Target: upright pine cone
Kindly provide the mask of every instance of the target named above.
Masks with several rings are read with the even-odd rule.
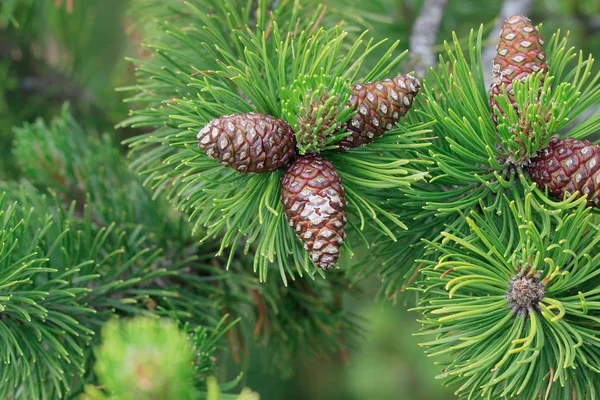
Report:
[[[281,195],[287,220],[294,229],[299,238],[304,242],[306,250],[310,252],[310,258],[320,269],[331,269],[336,263],[340,253],[340,249],[345,239],[346,207],[345,193],[341,178],[334,168],[333,164],[320,156],[316,155],[309,155],[297,158],[286,172],[281,181],[282,188]]]
[[[530,75],[541,70],[547,71],[548,68],[545,61],[546,55],[543,49],[544,42],[537,29],[525,16],[515,15],[510,17],[505,21],[500,36],[500,42],[497,47],[497,55],[494,59],[490,97],[490,103],[493,109],[497,109],[504,115],[494,96],[502,93],[502,87],[504,84],[512,104],[516,109],[512,82],[516,80],[524,80]],[[492,117],[494,124],[498,124],[498,118],[494,111]],[[544,84],[545,72],[540,83]]]
[[[418,93],[421,84],[418,79],[409,75],[403,75],[381,81],[356,85],[352,89],[352,94],[349,100],[352,107],[357,111],[354,117],[342,127],[348,130],[351,134],[339,142],[340,150],[345,150],[369,144],[376,138],[381,136],[387,131],[393,129],[395,124],[407,113],[412,105],[414,98]]]
[[[262,173],[275,171],[289,163],[294,158],[296,143],[294,133],[289,125],[284,121],[269,115],[254,113],[246,113],[229,116],[224,116],[213,120],[198,133],[199,147],[203,149],[209,157],[217,158],[225,166],[231,167],[240,172]]]
[[[564,139],[552,138],[548,146],[539,152],[532,160],[527,170],[533,180],[540,188],[548,188],[548,192],[562,200],[565,193],[569,195],[579,191],[580,196],[588,194],[587,201],[589,206],[600,206],[600,147],[586,140],[578,140],[571,138]]]

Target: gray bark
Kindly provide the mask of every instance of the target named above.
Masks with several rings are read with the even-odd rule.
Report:
[[[412,60],[417,77],[423,77],[426,73],[428,67],[434,67],[437,63],[437,58],[432,48],[436,43],[439,29],[448,0],[425,0],[418,16],[413,25],[412,32],[409,40],[409,44]]]

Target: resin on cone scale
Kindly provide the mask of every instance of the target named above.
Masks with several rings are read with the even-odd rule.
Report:
[[[317,155],[307,155],[296,159],[284,174],[281,181],[281,197],[287,219],[292,228],[303,243],[305,248],[309,252],[311,260],[321,269],[332,269],[339,258],[341,247],[346,237],[345,231],[346,217],[346,205],[345,193],[341,177],[335,170],[333,164],[322,157]]]
[[[600,147],[586,140],[577,140],[572,138],[560,139],[555,137],[551,139],[548,146],[542,150],[532,159],[527,171],[534,182],[542,189],[547,188],[549,193],[561,200],[567,195],[571,195],[578,190],[580,196],[587,195],[587,203],[591,206],[600,206]]]
[[[246,113],[220,117],[213,120],[198,133],[199,147],[203,149],[208,156],[219,160],[221,164],[243,173],[261,173],[275,171],[285,166],[294,159],[296,148],[295,135],[291,128],[284,120],[268,115],[256,113]]]
[[[544,42],[537,29],[528,18],[520,15],[513,15],[505,21],[500,34],[500,41],[497,47],[497,53],[493,63],[492,81],[490,89],[490,101],[493,111],[492,118],[495,124],[499,123],[495,110],[499,110],[501,114],[505,114],[497,102],[494,96],[502,94],[502,87],[505,86],[512,105],[516,107],[512,82],[516,80],[524,80],[533,73],[543,70],[547,72],[546,55],[543,49]],[[545,75],[543,71],[540,86],[543,86]]]
[[[403,75],[390,79],[353,86],[349,103],[356,112],[353,118],[342,127],[351,134],[338,142],[341,151],[366,145],[395,127],[396,123],[409,111],[420,88],[420,83],[418,79],[410,75]]]

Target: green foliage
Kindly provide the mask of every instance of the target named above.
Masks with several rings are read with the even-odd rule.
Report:
[[[440,378],[447,378],[460,398],[595,398],[598,394],[598,338],[594,331],[598,319],[587,298],[595,296],[598,271],[596,248],[599,238],[592,210],[574,196],[557,202],[549,200],[546,193],[529,183],[521,168],[556,135],[592,139],[598,123],[598,116],[578,120],[592,110],[600,99],[599,75],[592,73],[593,59],[576,53],[557,32],[547,45],[549,69],[544,86],[539,91],[541,75],[535,74],[513,85],[518,111],[513,110],[506,92],[496,98],[507,115],[499,118],[497,131],[491,119],[491,111],[481,70],[481,28],[478,34],[472,33],[466,54],[455,36],[453,45],[446,44],[447,56],[424,84],[423,110],[418,117],[435,120],[434,133],[437,138],[422,156],[435,166],[427,169],[432,178],[426,183],[416,182],[397,205],[411,209],[428,245],[417,247],[410,238],[405,242],[413,245],[417,258],[412,268],[421,268],[423,278],[416,283],[420,299],[418,310],[424,313],[423,335],[434,335],[433,340],[425,343],[428,355],[450,357],[441,363],[444,367]],[[540,283],[538,287],[516,295],[515,282],[521,278]],[[540,293],[542,286],[546,296],[538,303],[533,293]],[[532,301],[526,309],[515,308],[516,303]]]
[[[424,260],[423,278],[417,285],[423,296],[417,309],[424,314],[422,335],[434,337],[423,344],[430,356],[450,356],[449,361],[442,362],[445,371],[440,376],[456,387],[459,398],[513,398],[526,399],[596,398],[600,389],[598,377],[600,373],[600,337],[596,328],[600,317],[597,282],[600,273],[599,232],[597,222],[582,198],[565,206],[550,203],[528,187],[524,197],[514,194],[502,196],[501,203],[508,212],[499,214],[491,210],[468,213],[469,233],[462,233],[451,229],[442,233],[443,241],[429,244],[436,257],[436,261]],[[544,285],[546,295],[539,304],[531,304],[527,315],[517,315],[510,304],[509,285],[512,278],[525,274]]]
[[[14,167],[11,148],[13,138],[11,128],[39,117],[50,118],[58,113],[64,101],[71,101],[74,112],[82,123],[107,128],[126,115],[126,109],[120,98],[114,94],[114,86],[123,84],[131,74],[126,70],[127,64],[122,58],[126,45],[124,29],[115,29],[123,24],[123,11],[128,2],[119,0],[107,0],[102,2],[76,1],[71,13],[64,7],[57,7],[56,1],[14,0],[1,0],[0,6],[0,151],[4,155],[0,160],[0,179],[18,178],[18,172]]]
[[[14,155],[25,177],[36,183],[38,186],[55,190],[67,203],[76,200],[82,208],[87,203],[92,210],[94,223],[103,226],[117,220],[123,227],[141,224],[153,229],[169,229],[168,224],[164,224],[166,209],[159,201],[153,201],[150,194],[143,187],[137,176],[130,171],[122,160],[116,145],[109,135],[96,135],[92,132],[88,135],[72,117],[67,107],[63,107],[61,115],[53,119],[49,126],[41,119],[31,124],[27,123],[15,129]]]
[[[151,314],[142,307],[150,301],[149,292],[139,289],[158,277],[167,276],[168,272],[154,265],[160,252],[147,245],[147,240],[141,230],[126,233],[116,228],[114,224],[98,229],[93,228],[89,208],[84,209],[82,218],[75,217],[75,205],[64,211],[55,198],[47,198],[29,186],[7,188],[19,202],[12,201],[6,194],[2,197],[2,272],[0,328],[6,340],[2,357],[0,398],[55,398],[77,389],[87,371],[86,364],[90,359],[89,347],[94,337],[94,330],[113,314]],[[165,291],[162,296],[175,295]]]
[[[436,167],[428,169],[432,179],[426,184],[418,186],[409,194],[410,204],[422,206],[423,211],[421,219],[431,215],[441,216],[450,221],[456,218],[456,211],[472,208],[481,202],[484,206],[492,206],[498,198],[495,194],[515,187],[516,181],[510,173],[510,165],[502,162],[508,158],[517,159],[522,155],[531,156],[546,145],[551,137],[569,127],[569,136],[580,139],[589,137],[598,122],[598,115],[572,127],[568,126],[584,113],[594,107],[600,100],[600,75],[592,73],[593,58],[576,57],[576,53],[558,33],[549,41],[547,48],[549,69],[546,83],[539,94],[540,104],[532,108],[531,104],[536,92],[529,90],[540,75],[531,75],[524,84],[515,83],[515,97],[519,110],[525,111],[525,123],[519,121],[517,114],[509,109],[507,117],[500,121],[499,133],[506,148],[498,147],[498,135],[490,117],[491,111],[483,78],[481,59],[481,39],[482,33],[481,28],[477,34],[472,32],[468,46],[468,53],[464,54],[456,37],[453,45],[446,45],[447,57],[437,71],[431,71],[431,79],[424,85],[424,119],[437,121],[433,131],[438,138],[422,156],[435,163]],[[537,126],[531,136],[525,128],[532,125]],[[518,145],[521,140],[527,144],[526,149],[521,149]],[[503,98],[505,106],[508,99]]]
[[[600,121],[598,115],[583,117],[593,111],[600,100],[600,75],[593,72],[594,59],[576,52],[558,32],[546,45],[549,69],[543,88],[538,91],[541,74],[533,74],[523,82],[515,82],[513,86],[518,111],[513,110],[506,92],[496,98],[507,116],[499,116],[498,128],[492,123],[488,91],[484,82],[481,55],[483,29],[476,31],[472,31],[465,51],[455,34],[453,42],[445,44],[446,56],[440,58],[440,67],[429,72],[429,79],[424,80],[422,97],[418,97],[415,116],[418,122],[435,121],[431,146],[415,150],[415,157],[430,162],[426,170],[430,178],[415,183],[401,195],[389,199],[389,206],[392,211],[400,210],[409,228],[406,232],[397,233],[400,245],[385,239],[381,241],[371,261],[354,267],[351,273],[363,277],[376,271],[382,279],[381,297],[394,299],[413,281],[421,264],[410,261],[429,258],[425,247],[419,239],[439,240],[441,230],[450,228],[465,231],[467,225],[460,215],[473,209],[492,209],[500,213],[508,213],[501,202],[502,194],[509,191],[522,192],[522,187],[514,173],[547,144],[552,136],[562,134],[579,139],[598,140],[594,135]]]
[[[197,148],[196,133],[212,119],[223,115],[253,111],[284,117],[282,98],[283,89],[308,76],[329,75],[330,81],[349,82],[382,79],[396,67],[402,55],[394,56],[395,43],[368,72],[361,68],[367,56],[381,44],[366,39],[366,34],[351,39],[340,27],[320,28],[326,11],[319,6],[314,13],[307,12],[311,2],[283,2],[270,9],[268,1],[260,1],[252,13],[248,5],[234,1],[193,3],[182,7],[175,0],[173,11],[182,18],[158,25],[162,33],[153,35],[154,44],[147,46],[156,53],[150,60],[133,60],[139,64],[137,86],[122,89],[136,93],[129,101],[140,107],[124,125],[157,128],[152,132],[126,141],[132,148],[132,167],[146,177],[145,181],[157,196],[165,193],[178,209],[189,214],[194,233],[202,234],[205,239],[222,238],[219,255],[229,247],[233,250],[243,243],[246,252],[255,249],[254,268],[262,281],[266,280],[269,263],[276,263],[283,281],[314,271],[306,253],[285,220],[279,193],[280,172],[261,175],[242,174],[224,168]],[[354,150],[344,155],[327,154],[344,180],[351,218],[350,226],[363,241],[368,242],[361,232],[365,224],[370,224],[379,232],[395,239],[390,226],[405,227],[398,215],[385,209],[385,200],[392,194],[426,175],[411,166],[421,161],[403,158],[403,149],[428,145],[421,139],[427,128],[421,125],[413,127],[399,127],[368,148]],[[301,99],[308,94],[296,93]]]
[[[239,378],[220,387],[212,375],[215,371],[216,354],[221,337],[230,329],[233,324],[226,325],[227,315],[212,329],[198,327],[189,334],[187,325],[181,331],[175,322],[167,319],[154,319],[142,317],[126,320],[112,320],[102,327],[102,343],[96,350],[97,361],[95,366],[101,386],[87,385],[85,393],[79,398],[87,400],[104,400],[109,398],[115,400],[168,398],[187,399],[213,399],[212,393],[218,391],[218,399],[241,398],[234,395],[221,395],[222,390],[230,390],[238,384]]]
[[[97,331],[113,315],[158,315],[187,320],[194,327],[201,323],[219,327],[223,307],[239,312],[245,300],[218,286],[227,279],[230,288],[237,288],[253,282],[232,276],[207,259],[201,260],[199,247],[188,243],[189,232],[176,215],[170,217],[166,207],[152,200],[139,181],[126,167],[108,138],[87,137],[65,108],[61,116],[48,125],[41,121],[17,129],[16,153],[26,174],[42,190],[50,193],[49,199],[30,184],[4,184],[6,200],[0,208],[12,218],[5,218],[7,237],[5,243],[15,243],[5,250],[10,268],[2,268],[6,292],[0,305],[3,309],[1,320],[11,339],[2,373],[6,383],[3,394],[18,399],[63,397],[78,392],[83,384],[96,381],[90,367],[93,360],[91,349]],[[198,330],[197,340],[212,351],[219,336]],[[203,358],[196,372],[198,385],[206,381],[206,374],[214,367]],[[243,270],[243,265],[236,261],[232,265]],[[23,360],[39,360],[33,365]],[[31,143],[39,144],[32,152]]]
[[[182,399],[196,399],[198,395],[194,383],[194,367],[193,346],[188,337],[177,328],[176,324],[168,320],[157,320],[145,318],[138,318],[123,322],[114,320],[105,324],[102,330],[102,343],[97,350],[97,360],[95,368],[99,381],[105,390],[112,394],[112,398],[124,400],[165,398]]]
[[[517,110],[512,110],[506,93],[496,98],[506,113],[494,127],[481,62],[484,29],[435,49],[444,51],[439,68],[431,71],[411,112],[399,125],[367,147],[340,153],[333,150],[353,112],[347,105],[352,84],[385,78],[397,72],[405,54],[362,31],[373,27],[376,37],[406,37],[422,2],[326,0],[324,7],[315,0],[252,1],[242,0],[133,0],[132,23],[122,20],[123,1],[77,2],[72,14],[50,1],[38,5],[30,0],[6,0],[0,6],[0,117],[4,154],[1,176],[22,174],[26,181],[1,184],[0,217],[0,335],[5,339],[0,356],[0,398],[16,399],[75,397],[83,392],[84,399],[145,398],[135,389],[160,386],[158,397],[222,399],[255,399],[258,395],[246,389],[237,397],[240,379],[228,381],[222,367],[230,360],[246,366],[257,353],[265,371],[289,378],[303,355],[343,357],[364,330],[342,301],[376,273],[381,283],[378,297],[393,300],[411,288],[422,316],[428,356],[439,356],[445,380],[463,398],[567,399],[600,397],[600,356],[598,280],[598,219],[581,199],[550,200],[524,176],[527,163],[555,134],[596,141],[600,85],[593,59],[573,50],[559,32],[547,43],[550,70],[540,91],[540,73],[514,85]],[[252,110],[285,119],[296,130],[300,154],[318,152],[333,162],[343,179],[349,205],[349,237],[342,260],[344,271],[318,276],[285,219],[279,197],[280,174],[244,175],[224,168],[197,148],[196,133],[215,117]],[[132,127],[146,132],[125,141],[131,148],[131,169],[123,162],[115,139],[87,127],[104,128],[121,119],[122,109],[111,88],[128,80],[127,69],[115,61],[124,47],[121,23],[138,46],[137,83],[122,89],[135,111],[119,128]],[[440,33],[476,20],[490,22],[500,4],[473,13],[469,1],[450,2]],[[560,1],[541,5],[536,13],[560,12],[566,18],[581,18],[580,11],[596,12],[594,5]],[[534,296],[515,299],[518,279],[525,278],[545,294],[541,301]],[[20,123],[37,115],[55,115],[64,100],[71,100],[79,124],[65,108],[53,122]],[[591,42],[581,36],[582,24],[571,24],[575,32],[569,39]],[[270,270],[278,271],[285,284],[273,279],[264,282]],[[10,127],[19,120],[14,147]],[[144,316],[107,324],[110,318]],[[347,262],[356,250],[359,262]],[[98,354],[97,377],[93,365]]]

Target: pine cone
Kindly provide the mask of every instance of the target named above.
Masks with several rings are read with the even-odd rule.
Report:
[[[354,117],[343,126],[352,134],[339,141],[340,151],[369,144],[376,138],[381,136],[387,131],[393,129],[395,124],[408,112],[420,87],[419,79],[409,75],[402,75],[394,78],[376,82],[356,85],[352,89],[352,94],[349,100],[352,107],[357,111]]]
[[[497,55],[494,60],[490,93],[490,103],[493,109],[497,109],[504,115],[494,96],[502,93],[502,86],[505,85],[511,102],[516,109],[512,82],[516,80],[523,80],[533,73],[542,70],[547,71],[546,55],[543,49],[544,42],[538,31],[526,17],[518,15],[510,16],[505,22],[500,35],[500,42],[497,47]],[[498,123],[498,116],[493,112],[492,117],[494,124]],[[542,73],[541,86],[543,86],[545,72]]]
[[[228,116],[224,116],[213,120],[198,133],[199,147],[205,150],[206,154],[210,157],[219,159],[222,165],[230,167],[240,172],[262,173],[275,171],[289,163],[294,158],[296,145],[294,133],[289,125],[284,121],[269,115],[254,113],[247,113]]]
[[[339,256],[341,246],[345,240],[346,206],[345,194],[341,178],[334,168],[333,164],[320,156],[316,155],[308,155],[296,159],[283,176],[281,183],[282,187],[281,196],[288,222],[294,229],[299,238],[304,242],[306,250],[310,252],[310,258],[320,269],[331,269],[335,265]]]
[[[578,191],[580,196],[588,194],[587,201],[589,206],[600,206],[600,147],[586,140],[581,141],[571,138],[564,139],[552,138],[548,146],[539,152],[537,156],[533,158],[527,169],[533,181],[541,188],[548,188],[548,192],[562,200],[565,194],[570,195]]]

